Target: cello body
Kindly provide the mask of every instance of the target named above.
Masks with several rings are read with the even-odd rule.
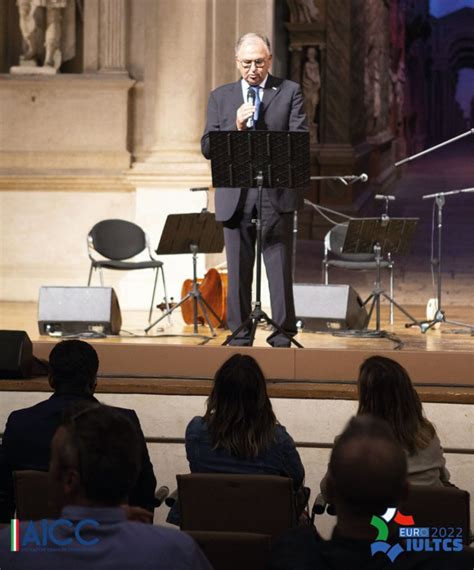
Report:
[[[226,326],[227,282],[227,273],[221,272],[214,268],[210,268],[207,272],[204,278],[198,279],[199,289],[203,298]],[[193,308],[194,300],[191,298],[181,305],[182,317],[186,324],[194,324],[194,319]],[[181,293],[181,298],[185,297],[192,289],[193,285],[193,279],[186,279],[183,283]],[[213,327],[219,327],[221,326],[218,320],[210,311],[207,311],[208,317]],[[198,303],[198,324],[202,325],[207,324],[201,308]]]

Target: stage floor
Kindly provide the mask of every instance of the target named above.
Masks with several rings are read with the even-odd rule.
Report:
[[[193,337],[191,326],[184,325],[178,310],[173,315],[173,322],[170,326],[167,320],[162,321],[163,329],[153,328],[147,336],[144,332],[147,322],[147,312],[123,311],[122,335],[98,339],[85,339],[96,346],[101,363],[98,392],[205,395],[209,393],[215,371],[234,352],[245,352],[253,355],[260,363],[268,381],[270,396],[289,398],[333,398],[356,399],[355,381],[360,363],[370,355],[381,354],[395,359],[407,368],[424,401],[474,403],[474,338],[469,328],[442,323],[439,328],[423,334],[417,327],[406,329],[404,315],[397,312],[394,326],[388,325],[388,309],[382,306],[382,327],[392,338],[360,338],[335,336],[329,333],[301,332],[297,338],[305,348],[275,349],[265,344],[269,331],[259,327],[254,348],[220,347],[229,331],[218,330],[215,338]],[[60,339],[41,335],[37,331],[37,303],[0,303],[0,330],[25,330],[33,341],[35,357],[47,358],[52,347]],[[48,391],[49,387],[45,378],[22,381],[1,381],[0,390]],[[446,316],[451,320],[467,323],[474,323],[474,307],[449,306]],[[423,319],[424,307],[404,307],[416,318]],[[200,332],[205,336],[209,329],[200,326]]]

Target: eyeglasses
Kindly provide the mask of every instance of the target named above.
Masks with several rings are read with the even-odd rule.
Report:
[[[256,59],[254,60],[238,60],[240,65],[245,69],[250,69],[253,63],[254,64],[256,68],[263,68],[266,62],[266,59]]]

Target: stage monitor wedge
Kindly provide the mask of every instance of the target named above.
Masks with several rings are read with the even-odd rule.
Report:
[[[295,309],[297,320],[301,322],[304,331],[323,331],[348,329],[355,330],[360,330],[366,325],[367,313],[357,292],[350,285],[295,284],[293,288],[294,293]]]
[[[46,286],[40,288],[38,314],[38,325],[40,334],[67,334],[96,333],[110,335],[119,334],[122,322],[119,304],[114,289],[107,287],[50,287]]]
[[[10,379],[29,378],[32,372],[33,358],[33,350],[32,343],[28,335],[25,331],[13,330],[0,330],[0,379]]]

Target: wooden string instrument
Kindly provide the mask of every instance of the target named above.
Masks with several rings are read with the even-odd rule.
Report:
[[[203,298],[226,326],[227,316],[226,312],[227,298],[227,273],[218,270],[214,268],[210,268],[203,278],[198,278],[199,289]],[[182,317],[186,324],[194,324],[193,303],[193,299],[189,299],[181,305]],[[193,279],[186,279],[183,283],[181,293],[181,298],[185,297],[192,288],[193,284]],[[221,326],[219,322],[210,311],[207,311],[208,317],[213,327],[217,327]],[[198,323],[202,325],[207,324],[201,308],[198,303]]]

